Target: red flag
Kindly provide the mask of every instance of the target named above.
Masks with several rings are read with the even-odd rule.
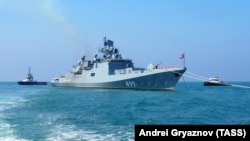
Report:
[[[185,56],[185,54],[183,52],[181,55],[180,53],[179,59],[183,59]]]

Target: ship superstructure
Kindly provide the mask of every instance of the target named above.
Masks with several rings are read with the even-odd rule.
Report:
[[[149,64],[147,68],[136,68],[133,63],[131,59],[123,59],[122,55],[119,52],[118,48],[114,48],[114,42],[104,37],[103,43],[103,47],[99,49],[99,52],[103,54],[103,56],[99,57],[95,53],[93,60],[87,60],[84,55],[73,68],[71,71],[65,74],[58,76],[52,78],[51,83],[53,86],[68,87],[98,88],[121,89],[144,89],[167,90],[173,90],[178,81],[182,75],[186,71],[186,67],[163,67],[152,64]]]

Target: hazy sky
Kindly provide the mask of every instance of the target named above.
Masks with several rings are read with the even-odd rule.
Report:
[[[250,47],[250,1],[246,0],[139,0],[29,0],[0,0],[0,81],[17,81],[23,79],[30,67],[35,80],[50,81],[51,77],[58,74],[59,71],[66,72],[71,69],[77,59],[79,59],[84,55],[88,55],[91,59],[94,53],[98,53],[98,49],[102,45],[102,41],[104,36],[114,41],[114,45],[119,48],[124,57],[132,59],[135,66],[144,67],[151,63],[163,63],[160,65],[172,65],[176,66],[182,64],[182,60],[178,58],[181,53],[185,51],[186,59],[186,66],[188,71],[202,76],[208,77],[215,74],[225,81],[250,81],[250,63],[249,59]]]

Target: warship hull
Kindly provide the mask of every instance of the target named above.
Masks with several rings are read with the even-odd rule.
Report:
[[[116,89],[133,89],[154,90],[173,90],[175,86],[179,80],[182,74],[185,72],[186,68],[177,68],[173,69],[159,69],[144,71],[135,71],[128,74],[121,74],[102,76],[98,76],[96,73],[95,77],[91,77],[91,73],[88,75],[85,73],[78,76],[69,74],[64,76],[64,77],[53,78],[51,82],[52,86],[61,87],[69,87],[90,88],[95,88]]]

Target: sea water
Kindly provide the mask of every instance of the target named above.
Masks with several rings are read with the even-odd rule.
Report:
[[[180,81],[177,85],[174,91],[159,91],[137,90],[90,89],[78,88],[68,88],[54,87],[49,84],[44,86],[40,85],[29,86],[19,85],[15,82],[0,82],[0,140],[17,140],[24,141],[28,140],[59,141],[63,140],[100,141],[125,141],[134,140],[134,124],[218,124],[250,124],[250,89],[227,86],[203,86],[203,82],[187,82],[185,83]],[[236,85],[250,86],[250,82],[235,82]]]

